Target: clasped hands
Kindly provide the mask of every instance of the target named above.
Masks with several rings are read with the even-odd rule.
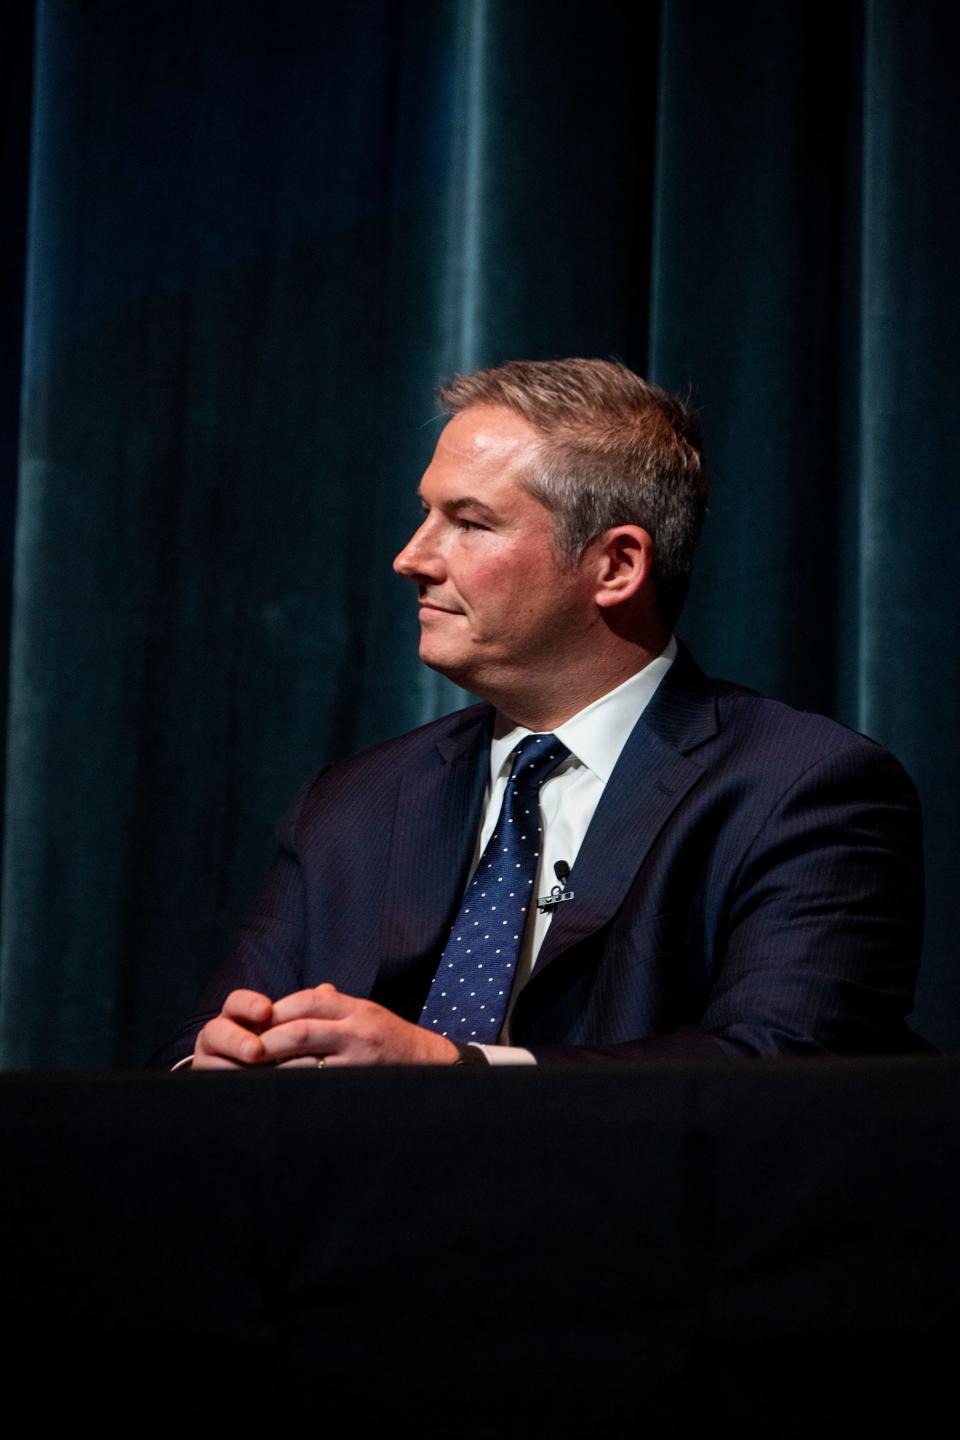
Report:
[[[453,1064],[460,1054],[451,1040],[402,1019],[376,1003],[343,994],[327,983],[273,1000],[257,992],[238,988],[229,994],[220,1013],[200,1030],[192,1063],[192,1069],[222,1069],[315,1067],[322,1057],[325,1067],[380,1064]]]

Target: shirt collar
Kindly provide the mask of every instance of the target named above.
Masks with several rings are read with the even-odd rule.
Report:
[[[557,768],[560,772],[576,761],[587,767],[605,784],[609,779],[630,733],[675,659],[677,652],[677,641],[672,636],[662,653],[634,675],[578,712],[553,731],[571,753],[572,760]],[[523,727],[515,726],[500,736],[495,735],[491,743],[490,760],[491,782],[509,768],[508,761],[522,738],[532,732]]]

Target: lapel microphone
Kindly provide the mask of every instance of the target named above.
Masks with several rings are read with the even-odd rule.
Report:
[[[569,864],[563,860],[558,860],[554,867],[555,875],[559,883],[552,887],[549,894],[538,898],[537,907],[540,912],[545,913],[550,911],[562,903],[573,900],[575,891],[565,889],[566,883],[571,873]]]

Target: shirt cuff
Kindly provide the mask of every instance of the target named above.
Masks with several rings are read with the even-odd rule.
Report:
[[[469,1043],[476,1045],[484,1054],[489,1064],[494,1065],[536,1065],[537,1061],[530,1051],[521,1047]]]

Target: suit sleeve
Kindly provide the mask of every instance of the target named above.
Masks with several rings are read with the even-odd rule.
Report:
[[[629,1061],[744,1056],[892,1053],[929,1049],[908,1031],[903,1018],[911,1008],[922,935],[923,891],[920,811],[914,787],[894,757],[858,736],[851,743],[810,765],[758,820],[726,895],[716,909],[717,957],[701,1013],[671,1032],[605,1048],[532,1046],[540,1064],[566,1064],[603,1059]]]
[[[148,1061],[150,1068],[171,1069],[193,1053],[197,1035],[204,1025],[218,1014],[229,992],[241,988],[253,990],[275,999],[302,988],[307,923],[303,871],[297,841],[298,819],[313,789],[324,770],[311,775],[276,828],[278,850],[251,911],[241,923],[233,951],[208,984],[193,1015],[161,1050]]]

